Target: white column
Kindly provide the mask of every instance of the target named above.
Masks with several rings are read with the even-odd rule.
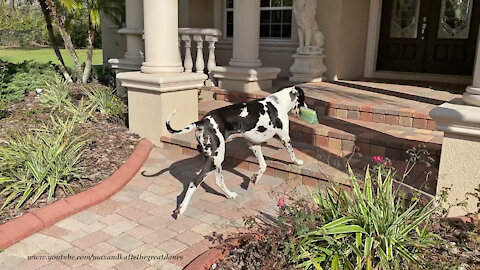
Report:
[[[236,0],[234,3],[234,22],[233,45],[233,56],[229,63],[230,66],[245,67],[260,67],[262,64],[259,58],[259,42],[260,20],[260,0]]]
[[[480,28],[479,30],[479,34],[477,38],[477,48],[473,74],[473,80],[472,85],[467,87],[466,91],[463,96],[463,100],[469,105],[478,106],[480,106]]]
[[[142,33],[143,27],[143,0],[126,0],[125,4],[126,18],[126,27],[133,32],[134,30],[137,34],[127,34],[127,50],[124,56],[126,60],[129,59],[136,60],[141,62],[142,58],[141,52],[144,52],[144,46],[141,31]]]
[[[145,61],[142,65],[141,72],[153,74],[160,73],[184,72],[178,47],[178,0],[144,0],[144,25],[145,47]]]

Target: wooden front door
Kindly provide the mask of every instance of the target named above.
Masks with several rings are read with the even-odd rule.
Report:
[[[379,45],[377,61],[377,70],[428,73],[460,75],[472,75],[480,20],[480,0],[383,0]]]

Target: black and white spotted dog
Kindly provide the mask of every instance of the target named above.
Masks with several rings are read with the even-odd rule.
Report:
[[[196,137],[205,157],[205,162],[202,170],[195,180],[190,183],[183,201],[172,215],[176,218],[184,213],[194,192],[203,181],[210,173],[215,172],[217,185],[223,190],[228,198],[235,198],[237,194],[229,190],[225,184],[222,174],[222,163],[225,157],[225,141],[231,134],[240,134],[252,143],[250,148],[258,160],[260,168],[252,177],[252,182],[256,183],[266,170],[266,163],[262,154],[260,144],[270,139],[275,135],[279,137],[289,153],[293,162],[298,165],[302,165],[303,161],[296,158],[291,143],[289,135],[289,122],[288,113],[293,110],[298,117],[299,107],[306,107],[304,91],[300,88],[295,86],[283,89],[267,97],[245,103],[234,104],[211,111],[204,116],[202,120],[193,123],[182,130],[174,130],[170,125],[171,118],[175,114],[175,110],[169,115],[166,125],[169,132],[175,134],[184,134],[196,129]]]

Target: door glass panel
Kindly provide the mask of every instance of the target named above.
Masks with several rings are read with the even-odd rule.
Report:
[[[438,33],[438,38],[455,39],[468,39],[472,10],[473,0],[442,0],[442,4],[440,14],[440,19]]]
[[[420,8],[420,0],[393,0],[392,9],[392,13],[390,27],[390,38],[417,38],[418,20]]]

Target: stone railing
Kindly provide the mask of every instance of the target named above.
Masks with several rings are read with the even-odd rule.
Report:
[[[204,83],[207,85],[214,85],[213,80],[212,68],[216,67],[215,52],[215,44],[222,33],[219,29],[205,28],[179,28],[179,43],[180,49],[184,48],[183,54],[183,65],[186,73],[187,72],[206,73],[210,78]],[[205,67],[204,52],[203,50],[204,46],[204,42],[208,42],[208,59]],[[192,52],[192,41],[196,43],[196,51],[194,57],[196,57],[195,62],[193,61]]]

